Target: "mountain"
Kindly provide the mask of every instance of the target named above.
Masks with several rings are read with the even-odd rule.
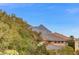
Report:
[[[35,32],[41,33],[41,38],[42,36],[43,40],[54,41],[61,41],[65,40],[65,41],[69,39],[67,36],[61,34],[56,32],[54,33],[52,32],[44,26],[43,25],[39,25],[39,26],[32,27],[32,31],[37,31]]]
[[[34,31],[46,33],[48,34],[52,32],[45,27],[46,26],[40,25],[38,26],[36,26],[32,27],[33,32]]]

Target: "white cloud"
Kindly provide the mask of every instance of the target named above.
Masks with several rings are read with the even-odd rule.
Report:
[[[69,8],[71,9],[66,9],[67,14],[68,13],[73,14],[79,13],[79,8]]]

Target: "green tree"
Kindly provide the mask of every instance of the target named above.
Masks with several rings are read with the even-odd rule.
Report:
[[[70,36],[70,37],[68,41],[68,46],[73,47],[71,48],[75,49],[75,45],[74,38],[75,40],[74,36]]]

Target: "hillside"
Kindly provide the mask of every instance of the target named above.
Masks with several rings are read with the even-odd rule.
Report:
[[[25,54],[27,55],[32,54],[30,55],[34,54],[33,55],[39,54],[37,55],[42,54],[47,54],[46,49],[44,45],[40,46],[37,45],[41,42],[42,38],[41,38],[39,33],[35,32],[28,28],[31,26],[26,22],[22,21],[24,20],[18,17],[14,14],[9,15],[5,12],[4,11],[0,11],[0,54],[19,54],[24,55],[22,54],[26,55]]]

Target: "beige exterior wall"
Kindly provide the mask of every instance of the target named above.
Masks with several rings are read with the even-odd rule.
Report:
[[[75,51],[79,50],[79,40],[75,40]]]

